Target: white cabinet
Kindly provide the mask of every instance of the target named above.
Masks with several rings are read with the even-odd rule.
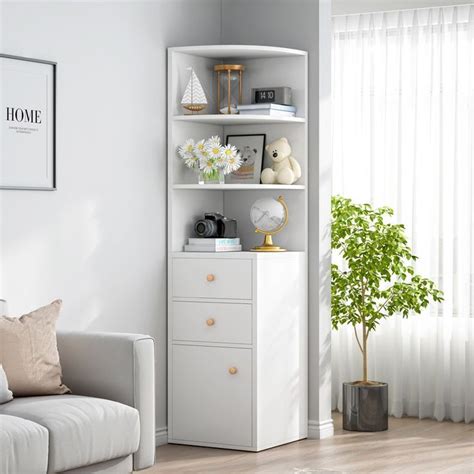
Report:
[[[170,279],[173,283],[170,297],[169,372],[169,442],[257,451],[307,437],[307,365],[306,266],[304,252],[290,252],[283,254],[267,254],[248,252],[221,254],[177,253],[171,258]],[[216,287],[202,297],[196,290],[216,282]],[[215,280],[207,282],[209,271],[216,276]],[[197,281],[187,288],[183,281],[190,282],[194,277]]]
[[[304,438],[307,434],[307,374],[308,170],[308,52],[278,47],[243,45],[176,46],[168,49],[168,201],[168,442],[256,451]],[[191,137],[195,142],[217,135],[224,144],[229,136],[265,134],[267,144],[282,137],[287,137],[303,174],[295,185],[268,185],[253,183],[199,185],[196,171],[186,168],[176,149]],[[251,88],[283,85],[291,88],[297,117],[227,115],[217,114],[214,66],[223,63],[244,65],[243,86],[243,103],[251,103]],[[193,224],[206,212],[219,212],[238,221],[238,234],[244,251],[232,253],[183,253],[183,247],[193,235]],[[274,238],[276,243],[289,251],[281,254],[255,253],[248,250],[262,243],[263,236],[256,233],[249,217],[250,208],[257,199],[284,197],[289,210],[289,224]],[[183,88],[189,79],[189,66],[195,70],[207,95],[208,107],[199,114],[185,115],[181,104]],[[270,166],[267,156],[263,165]]]

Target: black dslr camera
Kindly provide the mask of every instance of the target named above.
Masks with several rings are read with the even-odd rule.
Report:
[[[205,213],[204,218],[195,222],[194,228],[196,235],[202,238],[237,238],[237,220],[224,217],[221,213]]]

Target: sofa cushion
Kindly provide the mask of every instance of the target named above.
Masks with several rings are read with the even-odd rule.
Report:
[[[31,421],[24,419],[0,414],[0,474],[24,473],[33,474],[43,474],[47,472],[48,458],[48,433],[47,429]]]
[[[54,472],[63,471],[128,455],[137,451],[139,444],[139,415],[137,410],[122,404],[104,399],[71,395],[47,396],[17,398],[7,404],[0,406],[0,413],[18,416],[35,422],[47,428],[49,435],[49,457],[48,470]]]

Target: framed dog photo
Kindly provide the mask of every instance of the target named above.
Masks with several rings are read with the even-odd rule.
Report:
[[[226,184],[260,184],[260,177],[262,170],[265,147],[266,134],[248,134],[246,135],[227,135],[226,140],[226,144],[230,144],[235,146],[242,159],[242,165],[238,170],[226,176]]]
[[[56,115],[56,63],[40,60],[0,54],[0,109],[1,113],[0,134],[0,189],[56,190],[56,154],[55,137]]]

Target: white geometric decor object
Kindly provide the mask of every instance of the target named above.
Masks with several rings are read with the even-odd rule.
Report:
[[[186,109],[192,112],[192,113],[201,111],[205,109],[208,103],[202,85],[193,68],[191,67],[186,68],[191,71],[191,74],[183,96],[181,101],[181,105]]]

